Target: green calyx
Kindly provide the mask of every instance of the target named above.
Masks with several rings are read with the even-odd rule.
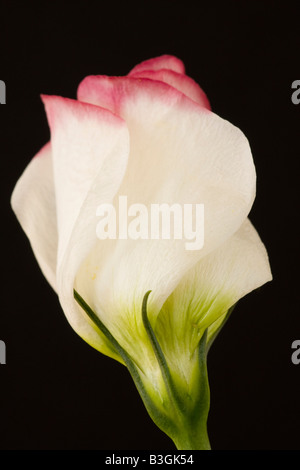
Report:
[[[96,314],[79,294],[74,289],[74,298],[97,328],[110,344],[113,350],[120,356],[127,367],[134,381],[139,393],[150,416],[157,426],[171,438],[179,450],[210,450],[210,445],[207,433],[207,422],[210,400],[210,395],[208,379],[206,358],[209,344],[207,330],[202,332],[198,345],[189,361],[192,372],[189,376],[189,383],[185,384],[168,364],[166,352],[162,348],[148,318],[147,309],[147,303],[151,290],[145,294],[142,304],[141,313],[144,327],[149,341],[146,347],[152,347],[162,379],[159,383],[159,391],[156,384],[150,383],[145,374],[138,366],[134,360],[109,331]]]

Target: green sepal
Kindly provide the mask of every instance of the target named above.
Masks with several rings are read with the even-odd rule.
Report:
[[[175,425],[167,414],[162,412],[161,408],[156,406],[146,389],[142,380],[139,369],[131,358],[114,337],[96,314],[75,289],[74,290],[74,297],[77,302],[96,326],[104,335],[108,340],[113,348],[120,356],[123,360],[131,376],[140,395],[149,415],[159,428],[169,435],[174,433]]]
[[[144,326],[149,338],[152,347],[159,365],[166,388],[170,399],[174,404],[175,407],[181,409],[179,410],[184,410],[184,405],[182,402],[181,398],[178,394],[174,383],[166,360],[162,350],[154,332],[148,318],[147,311],[147,302],[149,295],[152,291],[148,291],[145,295],[143,300],[142,307],[142,317]]]

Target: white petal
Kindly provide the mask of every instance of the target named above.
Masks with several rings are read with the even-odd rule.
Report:
[[[101,169],[105,161],[112,153],[123,154],[128,154],[128,140],[126,126],[122,120],[108,111],[97,107],[81,103],[73,100],[55,96],[43,96],[49,124],[51,131],[51,141],[54,175],[54,181],[57,206],[57,214],[59,241],[58,246],[58,266],[64,254],[75,222],[79,214],[80,209],[96,176]],[[125,167],[125,163],[119,171],[122,177]],[[117,190],[121,178],[117,178],[115,186]],[[114,174],[110,184],[114,184]]]
[[[51,151],[51,147],[48,143],[31,161],[19,179],[14,189],[11,200],[12,207],[22,227],[29,239],[34,253],[43,273],[53,289],[56,289],[56,271],[57,237],[56,210]]]
[[[201,260],[187,273],[167,300],[160,313],[155,327],[158,339],[170,362],[174,368],[181,367],[184,376],[184,368],[188,369],[187,364],[197,346],[204,329],[209,328],[209,338],[214,334],[217,323],[237,301],[255,289],[272,280],[272,276],[266,250],[251,222],[247,219],[236,233],[219,248]],[[181,357],[179,360],[178,347],[181,351]]]
[[[255,171],[248,141],[240,130],[221,118],[199,106],[165,84],[141,79],[138,83],[131,78],[109,80],[101,77],[90,77],[81,87],[80,96],[88,101],[90,96],[94,103],[114,105],[114,110],[126,121],[130,135],[130,156],[125,176],[115,200],[115,205],[119,195],[127,195],[129,205],[142,202],[149,210],[152,203],[205,204],[205,237],[203,250],[187,252],[184,240],[118,240],[98,241],[79,271],[76,283],[84,298],[89,301],[115,336],[125,333],[133,337],[140,320],[140,308],[144,294],[149,290],[153,291],[149,300],[149,314],[154,319],[164,302],[184,275],[202,258],[217,248],[236,232],[247,216],[255,196]]]
[[[58,231],[57,288],[61,304],[68,320],[76,332],[95,348],[110,355],[114,356],[104,339],[92,325],[74,299],[73,295],[74,281],[79,265],[91,249],[96,239],[96,228],[97,224],[96,209],[99,204],[112,200],[121,183],[126,168],[129,150],[128,130],[124,122],[118,117],[104,109],[75,101],[58,97],[42,97],[45,104],[51,132],[51,142],[53,157],[55,191],[57,203]]]

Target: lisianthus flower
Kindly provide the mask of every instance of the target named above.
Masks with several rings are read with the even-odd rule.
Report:
[[[166,55],[140,63],[125,77],[89,76],[79,84],[77,100],[42,94],[51,134],[50,140],[29,164],[17,184],[12,197],[12,206],[31,243],[34,254],[45,276],[58,295],[63,311],[74,330],[94,348],[126,365],[131,373],[151,417],[174,441],[178,448],[209,448],[206,430],[209,396],[206,368],[206,353],[232,308],[240,298],[272,279],[266,250],[248,217],[256,193],[256,173],[248,140],[239,129],[211,111],[209,101],[200,86],[186,75],[183,63],[175,57]],[[205,209],[204,242],[200,250],[187,251],[184,239],[130,238],[98,239],[96,232],[96,208],[101,204],[117,205],[118,197],[126,195],[129,204],[138,203],[149,209],[152,204],[202,204]]]

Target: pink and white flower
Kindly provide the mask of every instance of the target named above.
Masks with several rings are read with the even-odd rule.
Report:
[[[30,163],[18,181],[12,196],[12,207],[31,244],[34,253],[44,275],[58,295],[63,310],[72,327],[84,340],[103,353],[123,362],[104,335],[97,329],[74,299],[73,290],[77,290],[136,364],[147,389],[159,390],[162,379],[143,327],[140,311],[145,293],[150,290],[148,316],[170,367],[182,387],[188,386],[194,372],[193,354],[205,329],[208,329],[208,338],[212,338],[221,325],[229,309],[242,297],[272,279],[266,249],[248,218],[255,196],[256,174],[249,144],[243,133],[236,127],[212,112],[206,95],[196,82],[186,75],[183,63],[173,56],[165,55],[140,63],[125,77],[88,76],[79,84],[78,100],[42,95],[51,132],[51,139]],[[130,204],[138,202],[148,206],[153,203],[205,204],[205,241],[200,251],[186,251],[184,240],[98,240],[96,234],[96,207],[103,203],[114,203],[120,195],[126,195]]]

